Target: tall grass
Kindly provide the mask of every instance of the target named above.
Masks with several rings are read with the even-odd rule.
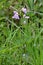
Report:
[[[17,0],[19,1],[13,0],[7,0],[9,1],[5,0],[1,0],[0,3],[0,65],[43,65],[43,0],[23,0],[25,1],[21,0]],[[21,13],[21,9],[22,7],[26,7],[28,11],[28,12],[25,14],[31,18],[27,19],[26,19],[22,17],[23,15],[23,13]],[[13,13],[14,10],[18,11],[18,12],[20,16],[20,20],[16,20],[12,19]],[[26,24],[24,24],[24,21],[26,21]]]

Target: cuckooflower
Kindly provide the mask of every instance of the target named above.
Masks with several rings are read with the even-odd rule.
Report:
[[[27,13],[27,9],[23,7],[21,10],[22,10],[23,13],[24,11],[25,15]]]
[[[19,19],[19,16],[17,11],[14,11],[14,15],[11,17],[14,19]]]
[[[19,19],[19,15],[17,14],[16,14],[11,18],[18,19]]]

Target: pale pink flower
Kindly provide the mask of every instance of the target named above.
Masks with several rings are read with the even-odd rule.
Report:
[[[27,9],[23,7],[21,10],[22,10],[23,13],[24,11],[25,15],[27,13]]]
[[[19,15],[15,14],[12,18],[17,19],[19,19]]]
[[[19,16],[17,11],[14,11],[14,15],[11,17],[14,19],[19,19]]]

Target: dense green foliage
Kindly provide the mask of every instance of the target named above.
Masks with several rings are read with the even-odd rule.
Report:
[[[0,0],[0,65],[43,65],[43,0]],[[31,18],[27,19],[23,18],[23,12],[22,14],[21,9],[22,7],[26,7],[28,11],[28,12],[25,14]],[[20,20],[18,20],[12,19],[13,13],[14,10],[18,11],[18,12],[20,16]],[[26,24],[24,24],[24,21],[26,21]]]

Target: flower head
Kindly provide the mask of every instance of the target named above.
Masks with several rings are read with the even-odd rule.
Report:
[[[13,14],[12,18],[17,19],[19,19],[19,16],[17,11],[14,11],[14,16]]]
[[[19,19],[19,15],[17,14],[16,14],[11,18],[18,19]]]
[[[26,15],[27,12],[27,9],[26,8],[22,8],[22,13],[23,11]]]

